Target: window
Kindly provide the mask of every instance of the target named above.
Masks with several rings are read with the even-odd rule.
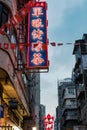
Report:
[[[5,6],[3,5],[5,4],[0,3],[0,27],[5,24],[8,20],[9,15],[9,11],[7,7]]]
[[[76,100],[72,99],[70,100],[71,104],[72,105],[76,105],[77,104]]]
[[[74,96],[75,92],[74,94],[74,89],[72,88],[68,88],[68,92],[69,94],[73,94]]]

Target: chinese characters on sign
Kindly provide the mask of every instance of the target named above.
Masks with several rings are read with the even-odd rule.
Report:
[[[44,120],[44,126],[46,130],[52,130],[54,125],[54,117],[49,114],[46,116],[45,116],[43,120]]]
[[[29,23],[28,30],[28,44],[29,44],[28,48],[27,63],[27,67],[31,69],[38,69],[36,68],[41,69],[48,68],[48,47],[47,32],[47,27],[46,12],[47,6],[46,2],[37,2],[33,4],[32,2],[31,5],[29,15],[28,22],[29,20],[28,25]]]

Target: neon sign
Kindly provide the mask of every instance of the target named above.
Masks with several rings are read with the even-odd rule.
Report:
[[[43,120],[44,120],[44,126],[46,130],[52,130],[54,125],[54,117],[49,114],[46,116],[45,116]]]
[[[46,2],[34,2],[36,3],[31,3],[31,4],[28,20],[29,25],[28,28],[28,42],[29,46],[28,47],[27,62],[27,67],[31,69],[41,69],[48,68],[48,47],[47,32],[47,25],[46,14],[47,6]]]

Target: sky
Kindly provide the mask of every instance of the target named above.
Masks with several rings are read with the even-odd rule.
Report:
[[[75,40],[80,39],[81,39],[84,33],[87,33],[87,0],[47,0],[48,6],[47,14],[48,20],[48,36],[49,42],[48,53],[50,64],[48,73],[41,73],[41,84],[40,82],[41,88],[41,104],[45,105],[46,107],[46,114],[50,113],[50,114],[55,116],[55,110],[58,105],[58,92],[57,81],[66,78],[71,78],[72,72],[75,62],[75,56],[71,53],[73,53],[74,44]],[[63,43],[63,46],[52,46],[50,43],[52,42],[59,43]],[[66,43],[72,43],[71,45],[67,45]]]

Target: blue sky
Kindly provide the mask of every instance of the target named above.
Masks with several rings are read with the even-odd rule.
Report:
[[[50,63],[49,70],[49,71],[50,72],[41,74],[41,103],[46,106],[46,111],[47,115],[49,113],[53,115],[55,115],[55,108],[56,108],[58,104],[57,89],[57,80],[60,80],[69,77],[71,77],[73,67],[74,67],[75,62],[75,58],[72,54],[75,40],[80,39],[81,39],[83,34],[86,33],[87,33],[87,9],[86,4],[87,6],[87,0],[47,0],[48,6],[48,12],[47,10],[48,18],[48,34],[49,42],[63,43],[63,46],[58,46],[54,47],[49,44],[49,49],[48,51]],[[72,43],[72,45],[66,45],[66,43]]]

